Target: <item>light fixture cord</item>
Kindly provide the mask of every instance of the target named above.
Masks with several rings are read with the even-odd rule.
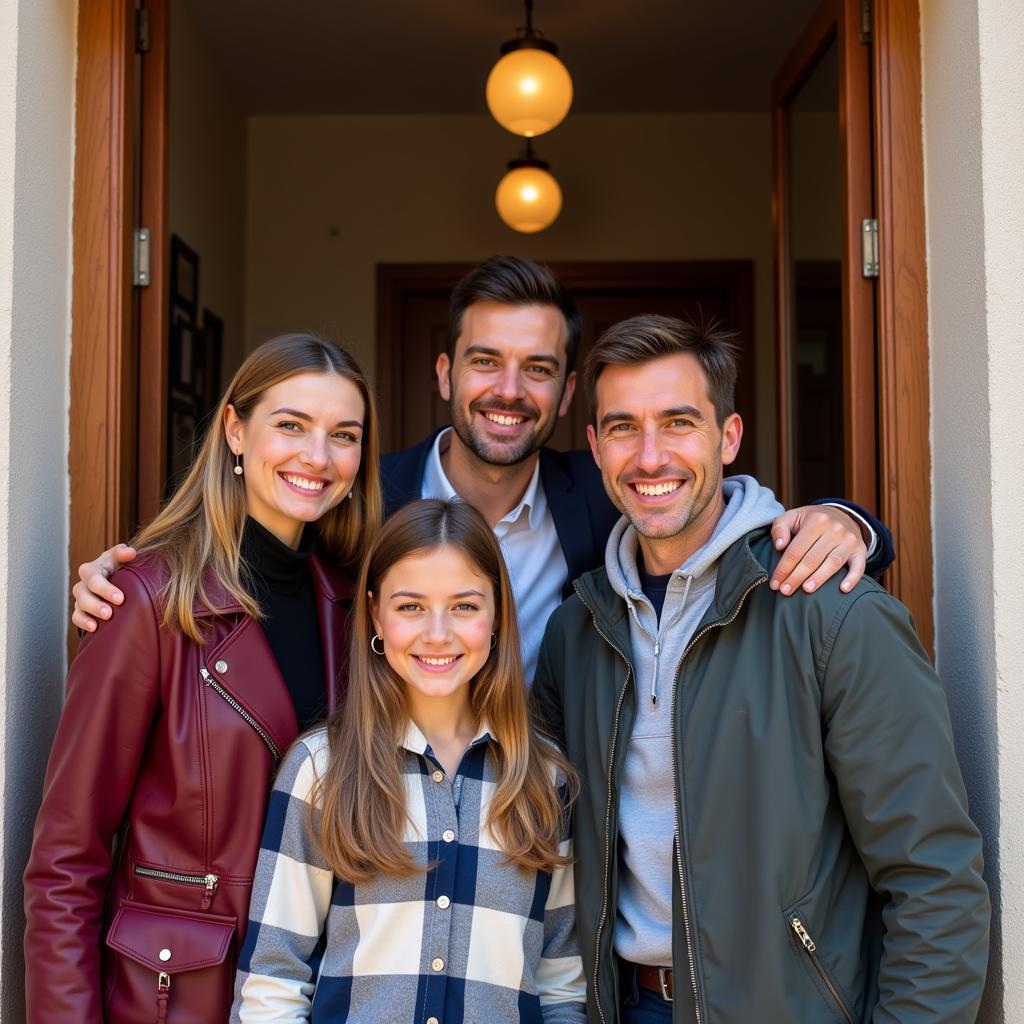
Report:
[[[531,36],[533,32],[532,21],[532,16],[533,0],[524,0],[526,13],[526,33],[527,37]]]

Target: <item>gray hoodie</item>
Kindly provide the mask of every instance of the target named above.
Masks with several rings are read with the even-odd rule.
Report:
[[[616,953],[623,959],[642,964],[672,966],[673,841],[675,826],[671,735],[672,689],[681,655],[713,599],[717,578],[717,562],[726,549],[750,531],[768,524],[784,510],[771,492],[746,475],[724,480],[725,509],[709,541],[671,575],[659,624],[653,605],[643,593],[637,563],[638,535],[624,517],[611,532],[606,551],[606,567],[612,588],[626,602],[630,615],[632,661],[636,676],[637,714],[626,755],[619,811],[621,872],[615,940]]]

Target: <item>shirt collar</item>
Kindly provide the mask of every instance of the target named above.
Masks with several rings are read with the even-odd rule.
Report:
[[[401,746],[408,751],[415,754],[425,755],[430,748],[427,740],[415,723],[410,718]],[[474,746],[481,742],[494,740],[486,720],[482,720],[474,737],[469,746]]]
[[[436,437],[425,467],[422,493],[424,497],[434,497],[446,500],[461,499],[445,474],[441,459],[442,446],[447,443],[452,427],[441,431]],[[537,529],[547,511],[546,498],[540,482],[540,460],[538,459],[526,491],[517,506],[504,516],[499,522],[511,525],[517,523],[525,511],[530,529]]]

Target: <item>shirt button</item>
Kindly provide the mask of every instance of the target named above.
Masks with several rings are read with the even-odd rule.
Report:
[[[427,1018],[426,1024],[439,1024],[438,1018],[434,1017]]]
[[[445,843],[451,843],[455,838],[455,832],[450,829],[446,829],[442,834],[442,838]]]
[[[215,663],[214,667],[217,672],[222,674],[227,672],[228,668],[228,663],[223,660],[219,660]]]
[[[431,964],[433,971],[438,972],[442,971],[444,968],[444,963],[443,959],[439,958],[435,958]]]
[[[432,779],[437,783],[441,783],[444,779],[444,774],[439,770],[435,770],[432,774]]]
[[[442,896],[438,898],[436,902],[438,907],[443,910],[449,908],[451,900],[446,896],[442,895]]]

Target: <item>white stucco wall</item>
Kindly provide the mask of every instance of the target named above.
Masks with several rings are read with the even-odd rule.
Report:
[[[1024,75],[1019,44],[1024,35],[1024,6],[1017,0],[931,0],[923,5],[922,28],[931,347],[937,663],[949,693],[960,754],[975,817],[986,836],[987,871],[996,910],[989,984],[979,1020],[989,1024],[1024,1021],[1024,979],[1018,967],[1024,945],[1024,583],[1024,558],[1017,525],[1024,502],[1024,438],[1019,415],[1024,387],[1024,302],[1020,296],[1024,273],[1024,193],[1019,170],[1024,163]]]
[[[0,861],[0,1016],[6,1024],[23,1020],[22,908],[21,874],[27,854],[52,730],[60,707],[65,667],[64,648],[68,529],[67,409],[70,332],[70,248],[76,0],[5,0],[0,3],[0,488],[0,692],[0,785],[3,815]]]

